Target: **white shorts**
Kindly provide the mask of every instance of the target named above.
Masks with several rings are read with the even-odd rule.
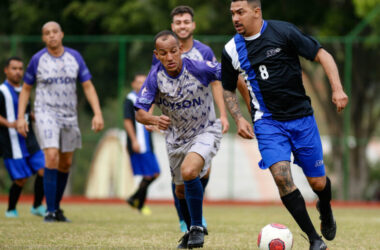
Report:
[[[81,134],[78,125],[63,125],[51,116],[45,114],[41,115],[36,115],[36,131],[37,137],[39,144],[42,149],[49,148],[58,148],[60,152],[73,152],[77,148],[81,148]]]
[[[181,166],[184,159],[188,153],[193,152],[197,153],[204,159],[205,163],[199,175],[199,179],[206,175],[207,172],[211,165],[212,158],[214,157],[219,149],[222,136],[222,127],[219,119],[212,127],[208,128],[205,132],[194,137],[193,140],[175,149],[174,148],[168,149],[169,163],[173,181],[176,185],[180,185],[184,184],[181,172]]]

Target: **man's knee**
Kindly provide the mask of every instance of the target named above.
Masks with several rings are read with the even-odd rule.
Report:
[[[18,179],[14,180],[14,184],[15,182],[18,186],[23,187],[25,184],[27,180],[27,178],[21,178],[23,179]]]
[[[322,177],[311,177],[307,178],[309,183],[311,187],[314,191],[321,191],[325,188],[326,184],[326,177],[324,176]]]
[[[197,168],[191,165],[182,165],[181,168],[181,172],[183,180],[186,181],[192,180],[199,176],[199,172],[200,172]]]
[[[175,193],[178,199],[185,199],[185,194],[184,185],[176,185]]]

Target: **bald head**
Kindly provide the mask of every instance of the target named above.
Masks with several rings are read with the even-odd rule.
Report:
[[[60,24],[54,21],[48,21],[50,22],[46,22],[42,27],[42,31],[43,33],[44,29],[51,27],[58,28],[61,32],[62,30]]]
[[[42,28],[42,39],[49,51],[49,52],[53,53],[53,51],[60,51],[56,53],[60,54],[63,50],[63,46],[62,42],[64,35],[60,25],[56,22],[54,21],[50,21],[46,23],[45,23]]]

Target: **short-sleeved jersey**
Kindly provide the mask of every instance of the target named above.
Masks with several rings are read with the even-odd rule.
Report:
[[[153,145],[152,141],[151,134],[145,127],[144,125],[136,121],[135,117],[135,113],[134,104],[136,102],[137,96],[137,92],[133,91],[128,94],[127,94],[126,98],[124,102],[124,119],[128,119],[132,121],[134,128],[137,140],[139,142],[140,148],[140,153],[145,153],[150,151],[153,152]],[[130,155],[133,153],[132,148],[131,141],[129,135],[127,137],[127,148]]]
[[[217,61],[215,56],[211,48],[197,40],[193,39],[193,46],[190,50],[186,52],[181,55],[182,58],[186,58],[198,61],[210,61],[216,63]],[[153,56],[152,65],[156,65],[159,61],[155,56],[154,54]]]
[[[222,82],[224,89],[234,91],[239,73],[242,73],[246,80],[251,99],[252,120],[255,121],[262,118],[271,118],[277,120],[290,120],[306,116],[313,113],[310,98],[306,95],[302,80],[302,72],[299,59],[299,55],[309,60],[314,60],[317,53],[321,46],[315,39],[302,33],[297,27],[292,24],[285,22],[272,20],[268,21],[264,20],[260,33],[246,39],[237,33],[225,46],[222,55]]]
[[[24,76],[24,83],[31,85],[36,83],[36,95],[34,105],[35,113],[42,113],[47,112],[55,117],[57,121],[70,125],[75,125],[77,122],[77,101],[76,86],[77,80],[82,83],[91,79],[91,75],[80,53],[73,49],[64,46],[64,53],[59,57],[55,57],[49,54],[48,50],[45,48],[35,54],[30,61]]]
[[[139,93],[135,106],[138,109],[143,109],[147,112],[153,103],[159,107],[164,115],[170,117],[171,123],[167,131],[166,138],[167,143],[176,147],[187,143],[195,136],[205,131],[214,124],[216,119],[214,107],[211,87],[210,83],[216,80],[220,80],[221,74],[220,64],[217,63],[196,61],[184,58],[181,73],[175,78],[169,76],[161,63],[153,66]]]
[[[15,128],[8,128],[4,126],[0,126],[0,150],[3,154],[4,158],[20,159],[31,155],[40,150],[40,148],[37,141],[29,118],[30,114],[30,104],[28,103],[25,114],[26,121],[29,123],[29,131],[26,138],[20,135]],[[18,99],[21,88],[15,88],[10,84],[6,81],[0,85],[0,115],[4,118],[9,122],[14,122],[17,120],[18,104]]]

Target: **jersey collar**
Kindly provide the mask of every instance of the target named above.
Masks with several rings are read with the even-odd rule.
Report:
[[[256,39],[260,37],[261,35],[265,30],[267,26],[267,20],[266,22],[263,18],[263,22],[260,32],[252,36],[248,37],[244,37],[245,40],[247,41],[251,41]]]

